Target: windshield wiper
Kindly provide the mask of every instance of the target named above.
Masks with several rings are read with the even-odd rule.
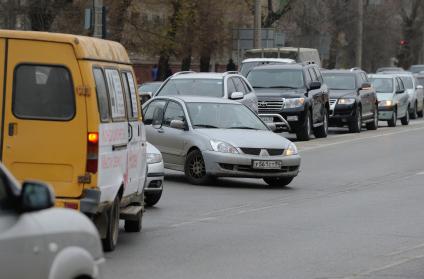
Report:
[[[283,88],[286,89],[284,88],[291,89],[299,89],[297,87],[285,86],[271,86],[268,88]]]
[[[237,126],[233,127],[226,128],[228,129],[242,129],[255,130],[259,130],[259,129],[251,127],[243,126]]]
[[[217,127],[212,125],[206,124],[195,124],[197,125],[193,125],[193,127],[208,128],[219,128]]]

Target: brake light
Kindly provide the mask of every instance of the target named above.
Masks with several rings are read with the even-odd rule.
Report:
[[[98,133],[94,132],[89,132],[87,138],[87,156],[86,167],[86,171],[90,173],[97,173],[98,169],[98,156],[99,146],[98,148],[99,138]]]
[[[78,208],[78,204],[76,203],[65,202],[64,204],[64,208],[74,209],[77,210]]]

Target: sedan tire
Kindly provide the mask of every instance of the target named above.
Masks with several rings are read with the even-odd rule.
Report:
[[[412,112],[408,113],[411,115],[409,115],[410,119],[417,119],[418,116],[417,111],[417,103],[415,102]]]
[[[397,121],[397,112],[398,111],[394,110],[392,115],[392,119],[388,121],[386,122],[388,122],[388,126],[391,127],[396,127]],[[408,112],[407,113],[408,115]]]
[[[377,130],[378,128],[378,113],[377,108],[374,112],[373,121],[366,124],[366,126],[367,130]]]
[[[295,177],[266,177],[268,178],[263,178],[263,179],[269,186],[274,187],[284,187],[291,183],[294,178]]]
[[[162,193],[162,191],[158,192],[148,193],[145,193],[145,198],[144,200],[146,205],[150,207],[150,206],[154,206],[160,200]]]
[[[410,117],[409,113],[406,113],[404,117],[400,119],[402,120],[401,121],[402,125],[409,125]]]
[[[190,183],[197,185],[207,184],[210,180],[210,176],[206,174],[206,169],[204,160],[201,151],[197,149],[194,150],[189,152],[186,159],[185,166],[185,174]]]

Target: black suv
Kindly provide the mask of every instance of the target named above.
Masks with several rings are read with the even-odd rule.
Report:
[[[340,127],[348,125],[350,132],[357,133],[361,132],[362,123],[366,123],[367,130],[376,130],[378,127],[378,105],[377,96],[369,81],[365,72],[356,68],[349,70],[327,70],[322,72],[324,80],[330,91],[330,126],[336,126]]]
[[[305,63],[299,64],[285,64],[261,66],[252,69],[247,78],[255,90],[258,100],[258,106],[259,116],[266,122],[275,122],[278,128],[278,124],[288,122],[290,132],[295,132],[298,140],[309,140],[313,133],[317,138],[327,137],[328,129],[329,103],[329,98],[327,86],[323,83],[323,79],[317,64]]]

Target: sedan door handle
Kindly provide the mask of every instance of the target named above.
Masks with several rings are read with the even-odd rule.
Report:
[[[127,148],[127,144],[121,144],[119,145],[112,145],[112,151],[116,151],[123,150]]]

